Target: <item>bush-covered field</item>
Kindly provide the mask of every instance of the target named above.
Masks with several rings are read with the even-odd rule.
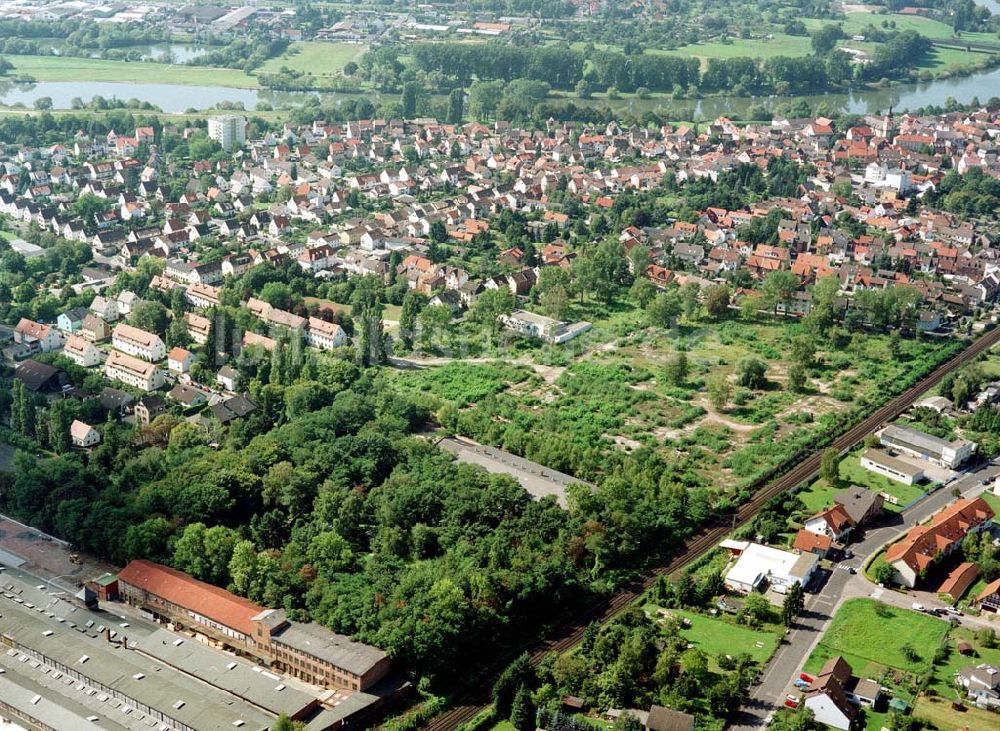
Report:
[[[436,411],[445,429],[507,450],[592,482],[626,464],[629,456],[657,456],[672,481],[683,486],[729,490],[744,485],[814,442],[819,436],[833,434],[856,409],[882,403],[958,346],[954,342],[902,340],[895,358],[889,352],[889,336],[869,333],[842,336],[838,341],[820,344],[802,391],[792,391],[788,385],[789,352],[793,342],[805,332],[801,324],[790,322],[725,322],[713,325],[696,321],[672,331],[646,327],[636,312],[625,309],[595,319],[595,328],[576,354],[567,348],[566,366],[541,366],[532,359],[552,361],[549,351],[530,350],[490,363],[460,361],[416,370],[387,370],[386,378],[404,391],[420,395],[426,405]],[[745,358],[755,358],[766,366],[765,382],[755,389],[738,386],[738,365]],[[732,385],[732,398],[721,410],[712,405],[707,383],[720,377]],[[667,375],[668,363],[683,351],[688,371],[680,381]]]

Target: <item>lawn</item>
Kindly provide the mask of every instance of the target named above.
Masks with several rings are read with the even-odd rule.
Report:
[[[830,505],[835,492],[849,485],[858,485],[879,493],[886,493],[893,496],[898,500],[898,504],[885,503],[885,510],[897,512],[925,493],[926,486],[912,486],[897,482],[862,468],[860,464],[860,452],[854,452],[843,459],[840,465],[840,476],[843,486],[832,486],[822,479],[818,479],[798,495],[809,510],[816,512]]]
[[[7,241],[11,241],[17,238],[17,235],[13,232],[4,230],[0,230],[0,238]]]
[[[853,599],[844,603],[836,614],[828,630],[805,664],[805,672],[816,673],[829,658],[841,655],[850,663],[857,676],[878,678],[886,668],[899,670],[907,673],[918,674],[929,669],[934,652],[948,631],[948,624],[924,614],[888,606],[870,599]],[[919,655],[908,658],[901,648],[908,643]]]
[[[692,644],[713,658],[723,654],[735,655],[739,653],[748,653],[756,663],[766,663],[777,648],[780,638],[776,631],[756,630],[702,614],[680,609],[670,609],[669,612],[678,617],[690,619],[691,628],[681,628],[682,635]],[[656,618],[656,611],[660,608],[653,605],[647,605],[644,609]]]
[[[736,57],[769,58],[776,56],[803,56],[812,54],[811,39],[803,36],[793,36],[782,33],[775,33],[770,39],[733,39],[728,42],[720,41],[694,44],[667,51],[650,51],[654,53],[686,57],[692,56],[704,59],[715,58],[732,58]]]
[[[114,82],[135,84],[150,83],[248,88],[257,88],[258,81],[241,70],[233,69],[119,61],[48,56],[18,56],[8,57],[14,68],[14,74],[26,74],[38,81]]]
[[[308,73],[318,76],[330,76],[339,73],[349,61],[358,59],[367,49],[363,46],[355,44],[309,41],[292,43],[283,55],[268,60],[259,68],[262,73],[278,73],[282,67],[288,67],[294,71]]]
[[[883,21],[890,21],[895,23],[895,30],[901,31],[908,30],[914,30],[931,39],[940,39],[951,38],[954,34],[952,27],[932,19],[918,16],[894,14],[884,15],[868,12],[848,13],[845,21],[818,19],[802,19],[810,31],[820,28],[827,24],[839,24],[848,36],[860,34],[869,24],[881,29]],[[981,34],[962,34],[970,39]]]

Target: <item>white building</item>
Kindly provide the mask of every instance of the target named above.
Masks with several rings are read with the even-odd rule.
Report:
[[[67,340],[63,353],[68,358],[81,367],[89,368],[100,364],[101,360],[101,351],[91,342],[79,335],[71,335]]]
[[[175,347],[168,353],[168,371],[177,375],[188,373],[196,358],[193,353],[181,347]]]
[[[97,445],[101,440],[101,436],[99,432],[91,426],[79,420],[74,420],[71,425],[70,430],[71,439],[73,446],[81,448],[87,448]]]
[[[117,351],[111,351],[105,364],[105,375],[108,379],[121,382],[144,391],[152,391],[164,386],[164,373],[154,365]]]
[[[726,586],[736,592],[745,593],[764,590],[769,583],[777,593],[784,593],[791,585],[798,583],[805,585],[810,579],[818,564],[819,558],[812,553],[799,554],[757,544],[751,543],[742,552],[734,565],[727,573],[724,580]]]
[[[924,477],[924,472],[920,468],[903,461],[877,449],[868,449],[860,456],[860,465],[865,469],[884,476],[895,481],[910,485],[920,482]]]
[[[553,344],[558,344],[566,342],[591,329],[591,324],[587,322],[581,322],[570,325],[554,319],[524,310],[516,310],[507,315],[501,316],[501,320],[508,329],[531,337],[535,337]]]
[[[62,338],[56,327],[43,324],[23,317],[14,329],[14,341],[37,351],[45,353],[58,349],[62,344]]]
[[[308,344],[318,349],[329,350],[346,344],[347,337],[341,326],[313,317],[309,317],[306,335]]]
[[[958,467],[971,457],[977,445],[973,442],[965,440],[955,440],[950,442],[907,427],[891,424],[880,431],[878,435],[882,445],[935,463],[950,469]]]
[[[912,178],[909,172],[900,168],[888,168],[884,163],[872,162],[866,167],[864,181],[873,187],[890,189],[900,194],[904,194],[913,189]]]
[[[165,346],[161,338],[155,334],[123,323],[116,326],[112,335],[112,346],[129,355],[138,357],[148,361],[154,362],[162,360],[166,355]]]
[[[213,117],[208,120],[208,136],[219,143],[227,152],[234,147],[240,147],[245,143],[247,122],[245,117],[237,115],[224,115],[217,117]]]

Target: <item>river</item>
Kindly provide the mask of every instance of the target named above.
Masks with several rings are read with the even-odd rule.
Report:
[[[259,102],[265,102],[275,107],[300,104],[307,95],[315,97],[316,93],[276,93],[262,90],[212,86],[194,86],[157,83],[73,82],[48,81],[29,84],[17,84],[8,80],[0,80],[0,104],[11,106],[21,104],[30,109],[38,98],[51,97],[55,109],[70,109],[72,99],[79,98],[88,101],[95,96],[123,100],[136,99],[149,102],[170,113],[179,113],[190,109],[203,110],[212,108],[221,102],[242,104],[246,110],[253,110]],[[829,114],[845,113],[864,114],[883,112],[891,107],[897,112],[928,106],[944,106],[948,97],[966,105],[976,96],[984,103],[991,97],[1000,96],[1000,67],[966,76],[920,83],[898,85],[883,89],[801,96],[813,109],[822,103]],[[708,97],[699,101],[654,99],[643,100],[629,99],[618,103],[619,107],[633,112],[658,111],[668,115],[682,109],[693,112],[696,119],[713,119],[721,115],[743,116],[751,106],[762,104],[772,109],[778,104],[795,100],[800,97],[723,97]],[[319,95],[326,101],[353,98],[358,95],[329,93]],[[607,102],[595,100],[589,104],[601,105]],[[984,3],[998,0],[979,0]]]

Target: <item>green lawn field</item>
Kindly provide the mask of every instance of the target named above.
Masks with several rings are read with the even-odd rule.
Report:
[[[78,81],[117,82],[138,84],[146,83],[253,88],[258,86],[258,81],[241,70],[210,67],[199,67],[189,66],[48,56],[10,56],[9,60],[14,66],[14,74],[26,74],[38,81]]]
[[[704,615],[677,609],[670,611],[677,616],[690,619],[692,627],[682,629],[681,633],[689,642],[704,652],[713,657],[723,654],[735,655],[741,653],[748,653],[756,663],[765,663],[776,650],[780,638],[777,633],[761,630],[756,630]]]
[[[805,672],[816,673],[829,658],[841,655],[851,664],[855,673],[862,677],[877,677],[881,669],[890,668],[910,673],[922,673],[930,667],[933,654],[949,629],[947,623],[924,614],[888,606],[870,599],[853,599],[844,603],[836,614],[828,630],[805,664]],[[901,648],[907,643],[916,651],[917,657],[907,657]],[[876,612],[877,606],[882,615]]]
[[[810,37],[793,36],[782,33],[775,33],[772,38],[764,40],[756,39],[734,39],[730,42],[720,42],[698,43],[668,51],[651,51],[649,52],[685,57],[695,56],[702,59],[743,57],[760,58],[770,58],[776,56],[805,56],[812,52]]]
[[[283,67],[287,67],[295,71],[313,74],[315,76],[329,76],[340,72],[349,61],[359,59],[366,49],[363,45],[312,41],[310,42],[293,42],[282,56],[270,59],[259,68],[262,73],[276,73]]]

